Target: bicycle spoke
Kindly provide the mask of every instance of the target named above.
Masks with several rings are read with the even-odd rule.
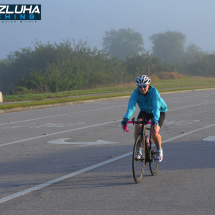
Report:
[[[139,135],[136,140],[134,146],[133,152],[132,163],[133,176],[136,183],[139,183],[142,178],[144,170],[145,164],[145,146],[144,142],[141,137],[140,135]],[[141,156],[137,160],[136,156],[137,156],[137,152],[140,152]]]
[[[157,157],[156,153],[157,149],[155,144],[152,140],[151,147],[151,160],[149,164],[150,170],[150,171],[153,176],[156,175],[158,170],[159,166],[160,163],[156,161],[156,155]]]

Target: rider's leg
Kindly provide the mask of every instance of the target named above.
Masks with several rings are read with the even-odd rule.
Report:
[[[151,130],[151,134],[154,141],[158,150],[161,149],[161,140],[162,142],[161,135],[159,133],[161,126],[162,126],[165,119],[165,112],[161,112],[160,114],[160,118],[158,122],[159,123],[156,129],[158,133],[154,133],[153,125],[151,128],[152,128]]]
[[[138,133],[140,133],[141,127],[143,125],[137,124],[135,124],[134,136],[134,140],[136,140]],[[142,155],[141,148],[141,143],[138,147],[137,145],[138,148],[136,156],[137,159],[140,159]],[[142,121],[142,119],[138,119],[135,121]]]
[[[146,119],[148,122],[150,119],[153,115],[151,114],[149,114],[143,111],[140,111],[139,113],[136,121],[141,121]],[[139,132],[140,134],[141,129],[140,131],[142,125],[138,124],[135,124],[134,137],[135,141]]]
[[[142,125],[138,124],[135,124],[134,136],[134,140],[136,140],[138,133],[140,133],[140,130]],[[142,119],[138,119],[135,121],[142,121]]]
[[[159,149],[161,148],[161,137],[159,133],[155,133],[153,127],[151,129],[151,134],[154,141],[158,150]],[[159,132],[160,128],[160,126],[157,126],[157,130],[156,128],[157,132]]]

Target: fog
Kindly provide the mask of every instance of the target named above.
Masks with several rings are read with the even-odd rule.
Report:
[[[148,37],[157,33],[162,33],[166,31],[175,31],[182,32],[186,37],[186,45],[193,43],[208,52],[215,51],[215,45],[214,41],[215,35],[215,30],[214,25],[215,15],[214,11],[215,5],[215,0],[182,0],[178,1],[170,0],[134,0],[68,0],[59,1],[55,0],[36,1],[30,0],[24,3],[31,4],[41,4],[42,8],[42,20],[35,23],[13,23],[9,22],[5,23],[0,22],[1,44],[0,59],[6,59],[7,55],[21,48],[32,46],[36,39],[44,43],[48,42],[52,43],[55,42],[59,43],[63,40],[69,39],[73,39],[77,42],[81,39],[88,42],[91,47],[96,47],[102,50],[102,39],[105,35],[105,31],[109,31],[112,29],[117,30],[121,28],[131,28],[143,35],[144,47],[146,50],[150,50],[152,45]],[[22,0],[1,0],[0,4],[23,4]]]

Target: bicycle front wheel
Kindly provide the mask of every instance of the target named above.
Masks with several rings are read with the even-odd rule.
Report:
[[[146,154],[145,149],[145,138],[143,138],[142,140],[141,135],[138,135],[135,142],[133,150],[132,165],[133,174],[134,180],[137,184],[138,183],[141,181],[143,175],[144,169],[146,165],[145,158],[146,157],[145,154]],[[137,159],[136,157],[137,155],[137,151],[139,151],[141,155],[140,158]]]
[[[157,148],[153,140],[151,138],[151,148],[150,152],[151,154],[151,158],[149,164],[151,174],[154,176],[157,174],[159,167],[159,165],[160,163],[156,161],[156,159],[157,153],[156,155]]]

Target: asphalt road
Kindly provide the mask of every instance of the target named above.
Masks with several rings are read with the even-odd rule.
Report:
[[[157,176],[152,176],[147,166],[141,184],[135,184],[132,176],[131,155],[133,144],[133,126],[129,125],[130,132],[126,133],[121,130],[120,122],[126,111],[128,99],[116,100],[27,111],[0,114],[0,198],[0,215],[7,215],[57,215],[78,214],[97,215],[115,214],[120,215],[143,214],[181,214],[215,214],[215,161],[214,157],[215,141],[202,141],[209,136],[215,136],[215,90],[168,94],[162,95],[168,106],[165,122],[161,130],[163,142],[164,159],[160,166]],[[137,116],[139,110],[138,108],[133,116]]]

